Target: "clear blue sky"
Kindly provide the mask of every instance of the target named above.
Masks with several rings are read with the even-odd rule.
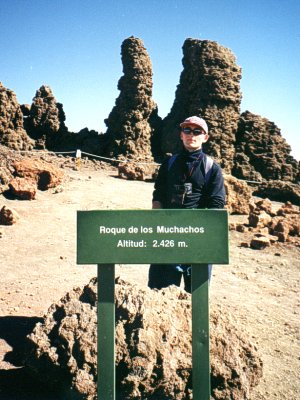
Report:
[[[166,117],[173,103],[175,92],[182,69],[182,45],[187,37],[213,40],[233,51],[242,70],[241,88],[243,95],[241,111],[247,110],[261,115],[276,123],[281,129],[282,135],[292,147],[292,155],[300,160],[299,120],[300,114],[300,0],[292,0],[107,0],[0,0],[0,82],[16,93],[19,103],[31,103],[37,89],[44,84],[50,86],[58,102],[63,103],[66,116],[66,124],[70,130],[77,131],[85,127],[104,132],[106,128],[103,121],[109,114],[118,95],[117,83],[122,74],[120,51],[122,41],[132,35],[142,39],[152,61],[153,73],[153,98],[158,105],[160,117]]]

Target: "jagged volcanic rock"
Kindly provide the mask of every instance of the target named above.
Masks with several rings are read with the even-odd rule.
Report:
[[[110,157],[132,159],[132,160],[149,162],[153,161],[151,146],[152,137],[154,130],[160,123],[160,119],[157,114],[157,107],[152,98],[152,66],[151,61],[142,41],[136,37],[131,37],[123,41],[121,51],[124,75],[120,79],[118,83],[118,88],[120,92],[114,107],[105,122],[107,126],[107,130],[105,137],[107,143],[105,153]]]
[[[139,180],[144,181],[146,178],[145,170],[142,166],[140,167],[136,165],[129,163],[121,163],[118,167],[118,176],[123,179],[134,180]]]
[[[40,190],[47,190],[54,187],[58,186],[62,182],[64,175],[64,171],[45,161],[37,159],[24,158],[23,160],[14,162],[13,166],[15,170],[15,174],[20,177],[25,178],[32,180],[36,182]]]
[[[34,190],[32,183],[34,181],[37,187],[34,189],[44,190],[55,187],[61,184],[65,173],[61,167],[61,160],[56,163],[42,159],[46,157],[40,157],[37,152],[30,158],[19,153],[17,153],[5,146],[0,145],[0,194],[9,190],[10,188],[14,195],[19,195],[17,193],[26,192],[28,188],[32,195],[28,195],[29,198],[34,198]],[[21,180],[19,179],[15,179],[16,177],[25,178]]]
[[[65,125],[65,114],[61,103],[57,103],[50,87],[43,84],[37,91],[30,109],[29,115],[25,120],[25,127],[28,133],[36,142],[36,147],[43,148],[52,149],[58,140],[57,136],[67,132],[67,129]]]
[[[224,183],[226,194],[226,208],[230,214],[249,214],[250,209],[250,205],[252,197],[252,190],[247,184],[247,183],[234,177],[231,175],[224,175]]]
[[[253,195],[260,196],[258,197],[268,198],[275,201],[284,202],[290,201],[292,203],[299,206],[300,204],[300,184],[294,184],[289,182],[283,181],[267,181],[265,182],[261,182],[253,191]]]
[[[4,192],[9,189],[9,183],[11,179],[12,179],[14,175],[14,170],[15,172],[13,165],[14,161],[19,161],[23,159],[23,156],[19,153],[15,153],[13,150],[6,146],[4,146],[0,144],[0,195]]]
[[[20,199],[27,200],[32,200],[36,198],[37,186],[37,184],[35,180],[31,178],[27,178],[15,177],[9,183],[10,192],[16,197]]]
[[[66,150],[73,149],[80,149],[84,152],[91,154],[99,155],[103,155],[103,151],[104,135],[99,133],[94,130],[90,130],[87,128],[83,128],[77,133],[70,133],[66,135],[65,144],[61,143],[61,148]]]
[[[0,144],[4,145],[14,150],[32,150],[34,143],[27,134],[24,128],[23,123],[23,115],[15,94],[12,90],[6,89],[0,81]]]
[[[20,106],[23,116],[23,117],[27,117],[31,115],[30,114],[31,105],[27,104],[21,104]]]
[[[189,116],[200,115],[207,121],[209,127],[210,139],[205,148],[206,152],[215,158],[226,171],[230,174],[233,163],[235,135],[238,123],[240,111],[241,94],[240,89],[241,69],[236,63],[236,58],[230,50],[213,41],[193,39],[189,38],[185,40],[183,47],[183,70],[180,77],[180,82],[176,91],[174,103],[169,114],[163,121],[162,148],[164,152],[177,152],[181,147],[178,129],[179,123]]]
[[[136,399],[187,400],[192,398],[191,387],[191,295],[174,286],[158,291],[125,282],[117,278],[115,287],[116,315],[116,351],[115,355],[117,395],[118,400]],[[38,323],[29,338],[27,364],[38,377],[51,385],[63,387],[66,395],[71,392],[70,398],[91,400],[96,398],[97,343],[97,279],[93,278],[85,288],[76,288],[50,307],[43,323]],[[234,319],[225,308],[214,304],[211,311],[211,370],[213,399],[226,399],[245,400],[251,398],[251,388],[257,385],[262,373],[262,364],[255,346],[239,328]]]
[[[299,177],[299,164],[290,154],[291,148],[286,141],[281,135],[280,129],[272,122],[265,118],[245,110],[241,115],[236,136],[236,149],[235,162],[233,174],[239,178],[258,181],[267,180],[285,181],[296,182]]]
[[[65,124],[66,117],[61,103],[57,102],[50,87],[43,85],[36,93],[31,106],[25,104],[21,106],[24,118],[24,124],[30,136],[35,139],[35,146],[39,149],[46,149],[56,151],[67,151],[74,152],[78,149],[90,154],[100,155],[103,149],[103,135],[99,135],[96,131],[85,128],[76,133],[69,131]]]
[[[246,245],[256,249],[262,249],[277,242],[287,242],[296,246],[300,246],[300,212],[299,207],[295,206],[290,202],[287,202],[278,209],[268,198],[251,202],[248,218],[248,224],[238,225],[233,228],[242,232],[248,231],[253,233],[250,244]]]
[[[12,225],[16,223],[20,218],[19,214],[13,209],[6,206],[3,206],[0,210],[0,225]]]

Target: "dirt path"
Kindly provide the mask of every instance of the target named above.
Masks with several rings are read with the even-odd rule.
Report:
[[[36,200],[30,202],[13,200],[0,196],[0,208],[4,205],[14,208],[22,217],[15,226],[0,226],[0,254],[1,260],[0,281],[0,400],[55,399],[55,395],[41,395],[40,388],[33,389],[22,373],[22,346],[25,336],[53,302],[55,302],[76,285],[84,286],[96,273],[96,266],[76,266],[76,211],[96,209],[149,209],[153,183],[119,180],[112,171],[85,170],[79,171],[66,170],[67,177],[63,185],[63,191],[52,190],[45,192],[39,192]],[[277,245],[262,251],[257,251],[240,247],[240,243],[246,239],[246,234],[231,232],[231,265],[214,267],[211,289],[211,301],[225,304],[230,310],[237,322],[256,342],[264,363],[264,376],[259,385],[252,394],[251,400],[300,400],[300,335],[299,328],[300,300],[299,296],[300,268],[300,249],[287,245]],[[123,278],[146,285],[148,268],[141,265],[119,265],[116,272]],[[245,217],[231,216],[230,220],[239,220]]]

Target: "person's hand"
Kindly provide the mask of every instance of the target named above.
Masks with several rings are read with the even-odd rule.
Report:
[[[152,209],[161,209],[163,208],[161,202],[157,201],[153,201],[152,204]]]

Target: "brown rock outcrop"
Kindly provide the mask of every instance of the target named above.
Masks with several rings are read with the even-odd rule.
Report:
[[[255,203],[251,203],[250,206],[250,211],[255,212],[257,211],[258,212],[264,211],[272,217],[275,217],[273,216],[277,215],[277,210],[273,204],[270,200],[271,199],[265,198],[267,199],[263,199],[255,201]]]
[[[300,246],[300,212],[299,207],[293,206],[289,201],[278,209],[275,209],[269,199],[257,200],[254,204],[250,204],[250,212],[248,218],[248,226],[243,226],[254,234],[252,240],[251,238],[250,246],[255,249],[262,249],[276,242],[287,242],[295,244],[296,246]]]
[[[62,104],[57,102],[49,86],[42,86],[36,93],[32,105],[23,104],[21,107],[24,119],[24,125],[30,136],[34,138],[36,148],[41,149],[46,149],[56,151],[74,151],[78,149],[88,153],[98,155],[102,154],[103,148],[103,135],[99,135],[97,131],[84,128],[76,133],[69,131],[65,125],[65,115]]]
[[[4,87],[0,81],[0,144],[8,147],[14,150],[32,150],[34,143],[27,134],[24,128],[23,123],[23,115],[21,109],[14,92]]]
[[[60,135],[67,132],[67,129],[65,125],[65,114],[61,103],[57,103],[50,87],[43,84],[37,91],[30,109],[29,115],[25,120],[25,126],[26,130],[32,139],[33,138],[36,142],[36,148],[43,148],[52,149],[56,145]]]
[[[257,209],[254,210],[254,211],[249,214],[249,224],[251,227],[258,228],[262,228],[267,227],[272,220],[272,217],[265,211],[264,210],[257,212]]]
[[[118,86],[120,93],[115,105],[105,122],[107,126],[107,130],[105,135],[106,145],[105,153],[110,157],[131,159],[135,161],[153,162],[151,147],[151,142],[154,130],[160,123],[160,119],[157,114],[157,107],[152,98],[152,68],[151,61],[142,41],[136,37],[131,37],[123,41],[121,51],[124,75],[119,79]]]
[[[299,207],[297,208],[288,202],[280,208],[277,212],[277,217],[273,218],[271,223],[269,225],[269,229],[271,234],[277,236],[280,242],[292,242],[296,243],[300,246],[300,212]]]
[[[241,115],[236,136],[236,148],[235,163],[233,171],[234,175],[241,179],[260,181],[265,180],[296,182],[299,177],[299,164],[290,154],[291,148],[286,141],[281,135],[280,129],[272,122],[265,118],[245,110]]]
[[[249,214],[250,210],[250,205],[252,198],[252,190],[247,184],[247,183],[234,177],[231,175],[224,175],[224,183],[226,194],[226,208],[230,214]]]
[[[240,89],[241,69],[236,63],[236,58],[230,50],[213,41],[193,39],[189,38],[185,40],[183,47],[183,70],[180,77],[180,82],[175,93],[175,100],[170,112],[163,122],[162,148],[164,152],[177,152],[181,147],[178,130],[179,124],[187,117],[193,115],[200,115],[208,122],[210,139],[205,148],[206,152],[217,160],[226,172],[230,173],[233,164],[235,136],[239,119],[240,111],[241,94]]]
[[[12,225],[16,223],[20,218],[19,214],[14,210],[6,206],[3,206],[0,211],[0,225]]]
[[[62,182],[64,175],[63,170],[57,168],[48,162],[36,159],[25,159],[15,162],[13,165],[16,173],[19,177],[30,178],[37,182],[38,189],[42,190],[46,190],[58,186]]]
[[[115,291],[116,305],[116,369],[118,398],[122,400],[148,398],[166,400],[179,399],[191,399],[191,299],[189,294],[174,286],[159,291],[133,285],[117,279]],[[46,380],[51,385],[62,386],[66,392],[71,390],[74,398],[91,400],[96,398],[96,368],[97,356],[96,313],[97,281],[95,277],[84,289],[76,288],[49,309],[43,324],[38,323],[29,338],[27,364],[42,380]],[[258,355],[256,348],[240,330],[228,311],[220,306],[214,305],[211,314],[211,355],[212,393],[214,399],[250,399],[251,388],[257,384],[262,374],[262,363]]]
[[[118,167],[118,176],[123,179],[144,181],[146,178],[146,172],[144,167],[129,163],[124,163],[126,164],[120,164]]]
[[[6,165],[1,165],[2,163],[1,157],[0,159],[0,194],[1,194],[7,190],[8,190],[9,186],[9,182],[11,179],[12,175],[8,168],[7,169]]]
[[[300,184],[293,183],[284,181],[277,181],[271,180],[273,181],[268,181],[262,182],[254,189],[253,194],[254,195],[265,198],[268,198],[275,201],[283,202],[287,202],[289,201],[298,206],[300,206]]]
[[[23,116],[23,117],[27,118],[26,117],[30,116],[31,105],[27,104],[21,104],[20,106]]]
[[[250,243],[250,247],[254,249],[261,250],[271,245],[271,241],[270,240],[267,236],[261,235],[255,235],[252,239]]]
[[[18,161],[23,159],[23,157],[21,153],[17,153],[8,147],[0,144],[0,194],[4,192],[9,189],[9,183],[12,178],[13,178],[14,172],[13,163],[14,161]]]
[[[37,190],[37,185],[36,181],[30,178],[23,178],[17,177],[12,179],[9,183],[9,187],[12,194],[20,199],[27,200],[31,200],[35,199]]]
[[[63,135],[63,140],[60,140],[56,147],[61,151],[65,150],[66,151],[70,151],[70,149],[79,149],[84,152],[91,154],[99,155],[103,155],[103,151],[104,135],[99,133],[94,130],[90,130],[87,128],[82,128],[78,133],[73,133],[69,132],[68,134]]]

